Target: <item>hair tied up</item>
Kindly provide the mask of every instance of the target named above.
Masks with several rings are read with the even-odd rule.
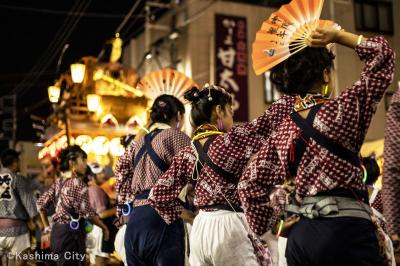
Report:
[[[196,87],[192,87],[191,89],[185,92],[184,97],[184,98],[190,102],[195,103],[199,101],[200,99],[200,90]]]

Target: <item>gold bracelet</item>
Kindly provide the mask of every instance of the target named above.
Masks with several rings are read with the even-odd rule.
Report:
[[[361,43],[363,39],[363,35],[359,35],[359,36],[357,40],[357,45],[361,45],[359,44]]]

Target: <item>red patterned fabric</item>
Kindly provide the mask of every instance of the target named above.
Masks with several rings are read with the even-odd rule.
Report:
[[[374,213],[380,226],[386,234],[387,232],[387,223],[385,217],[384,219],[383,210],[382,195],[382,191],[380,191],[376,189],[377,191],[377,193],[375,197],[373,199],[373,193],[370,197],[369,201]]]
[[[388,231],[390,235],[396,234],[400,234],[400,160],[400,89],[393,96],[391,105],[387,114],[385,134],[384,151],[383,180],[382,195],[384,215],[386,219]]]
[[[150,190],[157,181],[159,177],[164,173],[156,166],[147,153],[144,154],[142,158],[138,163],[135,170],[132,163],[137,153],[144,144],[144,137],[137,142],[130,145],[122,156],[118,159],[116,167],[116,190],[118,194],[117,200],[119,204],[123,204],[126,202],[133,202],[135,195],[136,195],[146,190]],[[156,136],[152,142],[152,146],[154,150],[162,160],[171,165],[172,157],[185,147],[190,144],[190,138],[182,132],[176,129],[169,128],[163,130]],[[134,202],[135,205],[143,205],[143,201],[137,200],[139,201]]]
[[[328,138],[355,152],[359,152],[376,107],[393,78],[394,66],[394,54],[386,40],[382,37],[374,37],[356,47],[356,51],[360,58],[365,64],[360,80],[344,91],[340,96],[326,102],[317,113],[313,126]],[[283,206],[271,204],[268,196],[275,186],[282,184],[290,177],[288,164],[290,147],[300,136],[300,130],[291,119],[287,118],[278,127],[260,150],[256,158],[248,167],[242,177],[238,187],[240,199],[250,226],[255,233],[261,235],[270,229],[275,224],[276,220],[281,214]],[[301,202],[304,197],[316,195],[318,192],[327,191],[338,188],[366,189],[362,181],[360,168],[355,166],[332,154],[318,144],[314,140],[310,140],[300,161],[295,180],[295,189],[297,200]]]
[[[383,208],[382,197],[382,193],[383,192],[379,191],[376,196],[374,200],[371,202],[370,203],[371,207],[378,211],[379,213],[383,213]]]
[[[55,203],[56,205],[56,212],[52,219],[53,223],[57,223],[68,224],[70,221],[70,216],[66,210],[61,206],[60,202],[61,198],[64,204],[64,205],[70,207],[82,217],[85,218],[92,217],[96,216],[96,212],[90,205],[88,190],[88,186],[79,178],[67,178],[64,182],[60,195],[58,196],[58,200],[56,203],[56,196],[59,192],[59,188],[61,183],[61,179],[59,179],[51,186],[49,190],[42,195],[37,202],[37,206],[40,211],[44,211],[50,204]]]
[[[192,174],[196,171],[195,167],[196,157],[192,147],[188,146],[175,157],[170,168],[159,180],[152,190],[149,198],[151,206],[154,207],[167,223],[173,222],[180,214],[183,208],[181,203],[177,198],[181,190],[187,183],[191,183],[195,184],[195,205],[200,207],[216,204],[227,204],[226,199],[230,201],[230,203],[239,205],[239,199],[236,192],[236,185],[227,183],[224,178],[213,171],[206,165],[203,167],[202,172],[198,176],[198,180],[192,180]],[[259,150],[261,144],[274,128],[289,114],[293,107],[294,101],[294,97],[283,96],[268,109],[263,115],[249,123],[233,127],[229,132],[218,136],[210,145],[208,154],[212,161],[220,167],[239,178],[242,172],[251,156]]]

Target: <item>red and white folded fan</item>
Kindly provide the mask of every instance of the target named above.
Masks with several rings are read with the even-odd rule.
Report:
[[[324,0],[293,0],[288,4],[284,5],[277,11],[273,13],[267,20],[263,22],[261,29],[257,32],[255,41],[253,42],[252,53],[253,68],[256,74],[259,75],[270,69],[286,59],[290,56],[298,52],[307,47],[306,40],[309,35],[317,28],[331,28],[340,29],[339,25],[332,21],[319,19]]]
[[[147,98],[154,100],[159,96],[163,94],[167,94],[172,95],[176,97],[182,101],[184,100],[183,96],[185,92],[193,87],[198,87],[196,83],[192,79],[188,77],[184,74],[176,70],[172,69],[164,69],[152,72],[144,76],[139,82],[137,86],[137,89],[144,93]]]

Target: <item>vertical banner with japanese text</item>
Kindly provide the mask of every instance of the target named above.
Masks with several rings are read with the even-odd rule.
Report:
[[[247,26],[246,17],[230,16],[219,14],[215,14],[215,84],[224,88],[234,96],[234,103],[233,107],[235,112],[234,119],[236,121],[248,121],[248,76],[247,31]]]

